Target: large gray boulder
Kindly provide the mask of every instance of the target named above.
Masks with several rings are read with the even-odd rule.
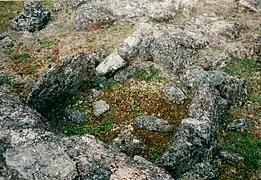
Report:
[[[78,53],[74,55],[65,58],[61,60],[61,62],[47,73],[43,75],[36,85],[30,90],[27,100],[28,104],[42,114],[47,115],[53,110],[58,108],[65,103],[69,101],[75,96],[82,90],[90,88],[93,86],[95,79],[95,64],[104,56],[99,52],[94,51],[89,53]]]
[[[207,172],[204,170],[207,165],[204,164],[207,163],[212,166],[214,158],[214,153],[216,149],[216,137],[220,121],[224,118],[224,115],[228,109],[226,100],[220,97],[219,92],[215,89],[208,86],[201,86],[198,90],[190,107],[189,108],[189,118],[182,120],[177,132],[172,141],[172,143],[168,150],[164,153],[162,157],[157,160],[157,163],[167,168],[175,178],[179,178],[184,173],[190,171],[189,177],[197,177],[204,176],[203,180],[204,179],[210,179],[218,176],[216,169],[210,170]],[[204,163],[202,166],[196,165],[199,163]],[[197,174],[202,174],[198,176]]]
[[[46,121],[41,115],[24,104],[15,96],[10,93],[5,87],[1,86],[0,89],[0,173],[0,179],[10,180],[15,179],[19,180],[40,179],[69,180],[75,179],[102,180],[108,179],[112,180],[125,179],[148,179],[155,180],[162,179],[171,180],[172,178],[163,170],[143,160],[143,163],[132,160],[125,155],[97,140],[92,136],[87,135],[81,136],[64,137],[49,131],[50,126],[45,126],[42,122]]]
[[[257,12],[261,12],[261,4],[260,0],[239,0],[238,3],[240,5],[252,11]]]
[[[44,9],[39,1],[28,6],[25,6],[24,11],[18,16],[13,20],[12,25],[12,29],[16,30],[17,31],[21,31],[28,30],[29,32],[33,32],[37,30],[41,30],[42,29],[47,25],[51,18],[51,14],[49,9],[45,8]]]

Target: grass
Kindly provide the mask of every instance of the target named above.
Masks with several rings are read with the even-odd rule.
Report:
[[[52,37],[45,37],[47,38],[43,38],[40,40],[41,48],[50,48],[56,41],[56,39]]]
[[[24,6],[24,2],[22,1],[0,1],[0,30],[6,30],[11,27],[10,26],[12,19],[16,16],[22,11]]]
[[[244,158],[244,163],[245,167],[249,170],[256,170],[260,168],[261,152],[261,140],[258,140],[254,139],[254,135],[251,133],[229,133],[229,135],[227,135],[226,139],[223,145],[223,149],[233,152],[241,154]]]
[[[159,75],[159,70],[157,69],[152,65],[151,66],[137,69],[137,71],[135,75],[135,78],[140,81],[145,81],[147,82],[153,80],[151,79],[155,79],[159,80],[162,79]]]

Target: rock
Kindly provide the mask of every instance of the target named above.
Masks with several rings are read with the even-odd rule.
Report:
[[[72,7],[76,9],[81,5],[87,3],[91,1],[89,0],[67,0],[67,3]]]
[[[165,84],[164,85],[164,92],[167,97],[174,103],[179,105],[184,103],[184,102],[187,98],[185,94],[182,89],[181,89],[175,85],[167,83]]]
[[[42,123],[47,121],[41,115],[24,104],[15,96],[2,86],[0,88],[0,146],[0,179],[38,179],[71,180],[76,178],[83,179],[110,179],[114,180],[121,179],[146,179],[156,180],[161,179],[172,180],[171,176],[162,169],[144,160],[142,164],[129,158],[115,149],[109,146],[89,135],[65,137],[49,131],[52,126],[46,126]]]
[[[99,76],[105,75],[110,73],[114,73],[121,68],[122,68],[127,65],[127,62],[118,55],[117,51],[114,51],[113,53],[109,55],[106,59],[97,66],[96,71],[97,75],[101,75]]]
[[[236,23],[224,20],[219,20],[221,21],[215,21],[212,25],[209,32],[211,35],[215,37],[215,36],[222,35],[220,36],[230,38],[234,38],[238,37],[238,28]]]
[[[234,153],[227,151],[221,151],[219,154],[219,156],[223,162],[232,164],[236,164],[244,162],[244,158],[239,154],[238,153]]]
[[[136,68],[131,66],[128,67],[117,72],[114,76],[114,80],[119,82],[122,83],[128,79],[129,78],[133,76],[134,76],[134,75],[136,72]]]
[[[4,39],[7,35],[7,33],[3,31],[0,30],[0,40]]]
[[[100,88],[103,88],[107,86],[105,85],[107,85],[109,80],[104,76],[97,76],[97,77],[95,81],[96,86]]]
[[[104,100],[100,100],[98,101],[97,101],[93,103],[93,111],[94,115],[98,117],[99,116],[103,114],[109,110],[109,106]]]
[[[161,22],[167,21],[173,18],[173,13],[171,11],[164,9],[157,9],[155,10],[148,13],[150,13],[149,16],[151,19],[156,21]]]
[[[46,116],[50,115],[54,110],[58,109],[62,109],[64,105],[70,101],[76,94],[84,90],[93,88],[94,84],[93,82],[95,79],[95,63],[101,58],[99,53],[94,51],[89,53],[78,53],[74,55],[66,57],[59,62],[59,64],[48,72],[44,74],[34,87],[30,90],[27,99],[28,104],[42,114]]]
[[[226,73],[219,71],[206,71],[201,68],[197,67],[192,67],[187,69],[183,75],[182,79],[184,80],[189,87],[197,88],[199,86],[205,84],[215,87],[219,90],[221,96],[228,100],[229,104],[238,105],[243,105],[248,99],[247,85],[246,82],[245,78],[239,78],[228,75]]]
[[[113,144],[118,148],[120,149],[120,151],[125,153],[130,156],[132,156],[140,154],[144,148],[144,147],[143,143],[134,136],[131,134],[121,134],[121,135],[113,140]]]
[[[98,29],[103,26],[107,24],[111,24],[114,20],[113,16],[106,10],[100,7],[90,4],[82,4],[76,11],[76,28],[79,30],[86,30],[88,31]]]
[[[16,30],[17,31],[23,31],[27,30],[31,32],[33,32],[37,30],[41,30],[42,29],[47,25],[51,18],[51,14],[49,10],[50,9],[44,8],[42,7],[41,3],[37,2],[38,3],[33,3],[32,5],[28,6],[25,7],[23,12],[13,20],[12,25],[12,29]]]
[[[15,45],[14,44],[12,40],[9,36],[6,36],[6,37],[1,40],[0,39],[0,44],[2,48],[6,49],[7,48],[11,48]]]
[[[186,179],[193,180],[198,180],[198,179],[202,180],[217,179],[219,175],[218,169],[212,165],[208,163],[204,162],[203,163],[199,163],[195,165],[192,169],[184,174],[180,179],[183,180],[188,180]]]
[[[84,114],[79,111],[75,109],[66,108],[64,111],[65,118],[77,124],[81,124],[85,121],[85,117]]]
[[[240,5],[246,8],[251,10],[252,11],[257,12],[261,12],[261,2],[258,0],[239,0],[238,3]]]
[[[225,99],[221,98],[220,94],[217,90],[206,85],[205,85],[198,88],[196,93],[190,106],[189,107],[189,117],[195,118],[198,119],[203,119],[207,118],[211,120],[212,121],[210,122],[215,124],[214,128],[217,130],[219,122],[227,117],[228,103]]]
[[[182,120],[177,132],[172,141],[171,145],[163,155],[163,156],[156,161],[156,163],[162,165],[170,171],[174,178],[178,178],[182,176],[185,172],[191,171],[191,174],[205,174],[205,179],[212,178],[213,173],[210,172],[216,172],[217,169],[211,170],[205,173],[206,167],[205,165],[201,166],[197,166],[198,163],[204,162],[209,163],[212,167],[214,153],[216,150],[216,137],[218,130],[219,124],[223,118],[228,109],[226,100],[221,98],[219,92],[215,89],[205,85],[200,87],[197,91],[190,107],[189,108],[189,118]]]
[[[229,131],[234,131],[241,132],[250,130],[251,126],[251,121],[247,119],[243,118],[238,118],[240,119],[236,119],[232,121],[232,122],[227,125],[226,130]]]
[[[168,121],[161,119],[158,118],[154,116],[144,115],[142,116],[136,117],[134,121],[134,124],[141,128],[143,128],[150,131],[167,132],[171,131],[171,127],[168,122]]]

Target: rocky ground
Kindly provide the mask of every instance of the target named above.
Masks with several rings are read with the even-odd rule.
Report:
[[[36,2],[28,0],[0,2],[1,29],[0,36],[0,179],[156,179],[261,179],[261,3],[257,0],[109,0],[66,0]]]

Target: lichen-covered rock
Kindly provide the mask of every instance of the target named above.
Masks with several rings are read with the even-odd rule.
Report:
[[[109,110],[110,106],[109,108],[109,104],[108,104],[103,100],[98,100],[100,101],[95,101],[93,104],[93,112],[96,117],[100,116]]]
[[[182,79],[185,81],[188,86],[196,88],[201,85],[206,84],[215,87],[220,92],[221,96],[228,100],[229,104],[238,105],[243,105],[248,99],[247,85],[246,82],[245,78],[234,77],[227,74],[221,71],[206,71],[199,67],[192,67],[187,69],[183,75]]]
[[[12,48],[14,45],[14,44],[12,40],[9,36],[6,36],[6,37],[1,40],[0,39],[0,44],[1,48],[5,48],[4,49],[8,48]]]
[[[167,21],[173,18],[174,16],[172,12],[168,10],[164,9],[157,9],[155,10],[148,13],[150,13],[149,16],[151,19],[156,21],[161,22]]]
[[[118,51],[114,51],[113,53],[109,55],[106,59],[97,66],[96,71],[97,75],[102,76],[102,75],[106,75],[110,73],[114,73],[121,68],[122,68],[127,65],[127,61],[124,60],[117,52]]]
[[[157,163],[169,169],[172,174],[175,178],[179,178],[184,173],[188,171],[192,171],[192,174],[198,174],[198,172],[205,174],[209,174],[212,179],[212,173],[205,173],[205,166],[199,167],[195,165],[202,162],[202,161],[210,163],[213,163],[213,157],[216,147],[216,137],[220,121],[224,118],[224,116],[227,111],[227,101],[221,98],[219,92],[215,89],[208,86],[201,86],[197,91],[195,95],[194,99],[189,109],[189,118],[182,120],[177,132],[172,141],[171,145],[161,158],[157,159]],[[208,172],[217,172],[216,169],[212,170]],[[204,178],[207,179],[208,175]],[[214,173],[215,177],[216,179],[216,174]]]
[[[143,115],[143,116],[136,117],[134,121],[134,124],[141,128],[143,128],[150,131],[167,132],[171,131],[171,127],[168,122],[168,121],[158,118],[154,116],[147,115]]]
[[[47,25],[51,18],[51,14],[48,8],[43,8],[40,2],[37,2],[25,7],[23,12],[13,20],[12,24],[12,28],[17,31],[22,31],[27,30],[31,32],[33,32],[37,30],[41,30],[42,29]]]
[[[184,103],[184,102],[187,98],[187,96],[185,94],[182,89],[181,89],[175,85],[167,83],[167,84],[164,85],[164,92],[167,97],[174,103],[176,104],[180,104]]]
[[[85,121],[85,117],[84,114],[77,110],[76,109],[66,108],[64,111],[64,115],[66,119],[71,121],[77,124],[81,124]]]
[[[28,104],[42,114],[47,115],[54,110],[58,108],[62,108],[65,103],[69,101],[80,91],[85,90],[94,86],[93,80],[95,79],[95,63],[102,58],[102,54],[98,52],[91,52],[89,53],[79,53],[62,59],[60,63],[55,67],[45,74],[42,77],[34,87],[30,91],[27,100]]]
[[[0,30],[0,40],[4,39],[7,35],[8,34],[4,31]]]
[[[65,137],[47,131],[51,127],[41,123],[46,121],[42,116],[22,103],[18,98],[9,92],[7,88],[1,85],[0,90],[0,166],[0,179],[4,179],[8,180],[15,179],[19,180],[39,179],[70,180],[78,178],[81,179],[108,179],[112,180],[127,179],[133,179],[138,180],[147,179],[156,180],[161,179],[172,180],[171,176],[163,170],[144,160],[143,163],[134,161],[129,158],[125,155],[120,153],[115,149],[97,140],[91,135]]]
[[[257,12],[261,12],[261,2],[258,0],[239,0],[238,3],[240,5],[246,8],[251,10],[252,11]]]
[[[118,82],[122,83],[128,79],[129,78],[133,76],[134,76],[134,75],[136,72],[136,68],[131,66],[128,67],[117,72],[114,76],[114,80],[118,81]]]
[[[251,121],[248,119],[242,118],[238,118],[240,119],[236,119],[232,121],[232,122],[227,125],[226,130],[229,131],[234,131],[241,132],[250,130],[251,126]]]
[[[222,151],[219,153],[219,157],[223,162],[233,164],[242,163],[244,161],[244,157],[241,155],[240,154],[227,151]]]
[[[82,4],[76,11],[76,28],[79,30],[94,30],[99,28],[107,24],[111,24],[114,20],[114,17],[106,10],[100,7],[90,4]]]
[[[183,175],[182,176],[180,179],[183,180],[202,180],[217,179],[217,178],[219,174],[217,167],[212,167],[214,166],[206,162],[202,162],[197,164],[189,171]]]
[[[123,134],[113,140],[113,144],[118,148],[120,149],[120,151],[125,153],[130,156],[132,156],[140,154],[144,148],[144,147],[143,143],[134,136],[135,135],[129,134]]]

